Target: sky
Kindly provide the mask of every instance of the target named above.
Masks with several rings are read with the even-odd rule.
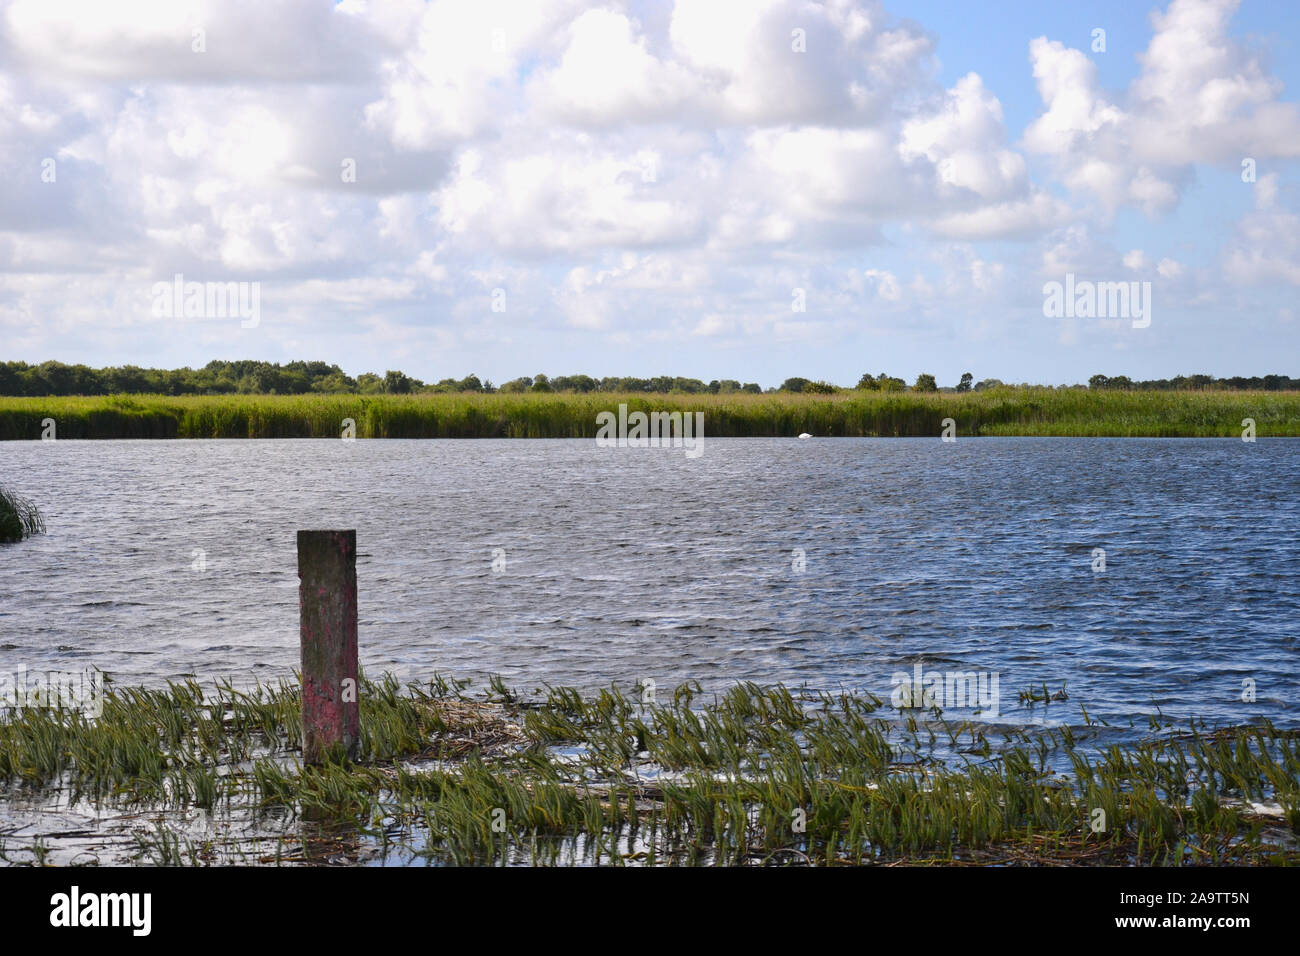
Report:
[[[865,371],[955,384],[960,375],[1047,384],[1083,382],[1094,373],[1131,376],[1300,374],[1300,193],[1300,12],[1292,3],[1215,0],[1049,4],[1024,0],[658,0],[384,0],[0,0],[0,359],[180,368],[219,359],[326,360],[353,374],[397,368],[429,382],[473,373],[498,383],[524,374],[669,375],[775,383],[794,375],[852,386]],[[1125,284],[1150,305],[1147,317],[1046,313],[1047,287],[1072,282]],[[176,275],[189,284],[241,283],[256,318],[167,306]]]

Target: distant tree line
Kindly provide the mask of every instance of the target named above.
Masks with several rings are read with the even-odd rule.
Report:
[[[1132,381],[1128,376],[1107,376],[1099,374],[1091,377],[1088,384],[1089,389],[1131,390],[1146,391],[1222,389],[1227,390],[1267,390],[1272,391],[1300,389],[1300,379],[1277,374],[1263,376],[1218,378],[1208,375],[1177,376],[1171,379],[1163,379]]]
[[[521,377],[504,383],[497,390],[503,393],[534,392],[613,392],[668,393],[672,392],[724,394],[744,392],[758,394],[764,391],[757,383],[742,383],[736,380],[714,380],[706,383],[698,379],[667,376],[648,378],[624,377],[608,377],[597,379],[587,375],[558,376],[553,378],[540,374],[533,377]]]
[[[348,376],[339,366],[317,361],[296,361],[282,364],[251,360],[229,361],[215,360],[199,369],[185,368],[169,370],[126,366],[97,369],[51,361],[33,365],[23,362],[0,362],[0,396],[102,395],[124,393],[175,395],[196,394],[304,394],[313,393],[398,394],[450,392],[508,393],[521,392],[763,393],[759,384],[727,380],[705,382],[699,379],[665,376],[651,378],[619,377],[594,378],[588,375],[520,377],[498,387],[472,373],[462,379],[448,378],[429,384],[397,370]]]
[[[520,377],[497,386],[472,374],[461,379],[447,378],[429,384],[396,370],[348,376],[336,365],[318,361],[295,361],[282,364],[255,360],[213,361],[199,369],[147,369],[129,365],[97,369],[49,361],[34,366],[24,362],[0,362],[0,396],[102,395],[124,393],[173,395],[346,393],[350,394],[578,392],[723,394],[772,392],[826,394],[850,391],[828,382],[793,376],[774,389],[730,379],[709,381],[671,376],[596,378],[586,375]],[[1087,388],[1126,390],[1300,390],[1300,379],[1279,375],[1221,378],[1205,375],[1178,376],[1171,379],[1132,381],[1127,377],[1098,375],[1091,376]],[[975,382],[972,373],[964,373],[954,386],[941,389],[932,373],[921,373],[910,387],[903,379],[882,373],[862,375],[854,389],[876,391],[980,391],[1005,385],[994,377]],[[1081,385],[1063,385],[1058,388],[1085,388]]]

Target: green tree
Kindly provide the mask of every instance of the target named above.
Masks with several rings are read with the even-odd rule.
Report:
[[[382,391],[388,394],[409,394],[412,390],[414,384],[412,379],[399,370],[387,370],[383,380]]]
[[[356,390],[356,382],[340,372],[336,374],[330,374],[316,379],[312,384],[312,391],[326,393],[346,393]]]
[[[914,390],[920,392],[936,392],[938,389],[935,377],[932,374],[926,373],[919,374],[913,387]]]
[[[956,392],[967,392],[972,389],[973,375],[969,372],[963,373],[959,382],[956,387]]]

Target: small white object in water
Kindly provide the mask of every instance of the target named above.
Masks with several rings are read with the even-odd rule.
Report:
[[[813,436],[808,433],[802,433],[798,435],[798,439],[809,439]]]

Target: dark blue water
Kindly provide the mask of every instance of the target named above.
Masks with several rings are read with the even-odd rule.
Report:
[[[999,678],[1001,719],[1037,719],[1016,698],[1031,683],[1069,692],[1046,716],[1077,724],[1082,703],[1093,716],[1124,725],[1151,713],[1237,724],[1260,716],[1300,725],[1300,441],[1283,440],[962,439],[949,445],[934,439],[709,440],[698,459],[672,449],[598,449],[592,441],[224,441],[0,443],[0,480],[39,502],[50,533],[0,551],[0,671],[101,668],[121,682],[159,683],[183,675],[269,678],[288,675],[298,656],[295,531],[300,528],[357,528],[363,664],[372,675],[388,669],[408,678],[498,673],[523,692],[548,682],[589,688],[652,679],[662,688],[690,679],[715,689],[741,679],[868,691],[888,699],[895,672],[978,672]],[[1242,701],[1245,679],[1255,680],[1255,702]],[[1105,549],[1106,570],[1094,571],[1094,548]],[[794,549],[804,550],[806,568],[795,570]]]

